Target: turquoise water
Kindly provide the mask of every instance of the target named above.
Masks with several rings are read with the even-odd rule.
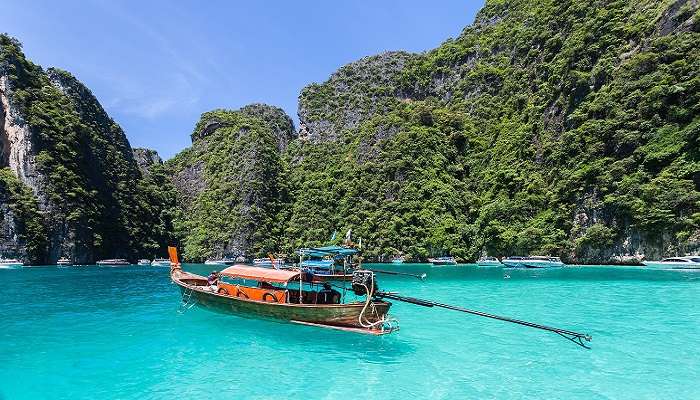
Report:
[[[181,315],[177,311],[180,297],[165,268],[143,267],[111,268],[38,268],[0,271],[2,314],[0,318],[0,399],[157,399],[170,398],[253,399],[301,397],[318,398],[405,399],[409,398],[588,399],[700,399],[700,273],[600,267],[507,271],[470,266],[436,267],[425,265],[381,266],[387,269],[429,273],[427,282],[382,275],[380,285],[385,289],[593,334],[592,350],[584,350],[553,334],[445,310],[396,303],[391,313],[400,320],[401,330],[393,335],[376,337],[221,315],[194,308]],[[198,273],[209,271],[206,266],[185,266]]]

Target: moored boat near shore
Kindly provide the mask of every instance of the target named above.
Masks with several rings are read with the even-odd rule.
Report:
[[[526,268],[524,264],[520,262],[526,257],[518,256],[510,256],[502,259],[501,261],[505,268]]]
[[[138,259],[137,265],[142,266],[147,266],[151,265],[151,261],[147,259],[140,259],[139,261]]]
[[[233,265],[237,262],[236,259],[225,257],[224,258],[218,259],[210,259],[205,261],[205,265]]]
[[[169,259],[159,258],[157,258],[150,262],[151,267],[152,266],[159,267],[170,267],[171,265],[171,263]]]
[[[284,258],[278,258],[265,257],[261,258],[257,258],[252,261],[255,266],[266,267],[270,267],[279,268],[284,266],[285,262]]]
[[[100,260],[96,262],[97,265],[102,266],[123,266],[130,265],[130,264],[127,260],[123,259],[107,259],[103,260]]]
[[[497,257],[483,256],[485,257],[481,257],[477,262],[478,267],[502,267],[503,265]]]
[[[352,261],[352,257],[360,252],[359,250],[350,246],[340,246],[333,245],[313,248],[303,248],[296,251],[299,256],[299,261],[296,268],[301,270],[317,282],[334,281],[348,281],[352,279],[352,272],[360,266]]]
[[[492,314],[428,300],[403,296],[396,292],[380,291],[373,270],[354,269],[350,287],[342,285],[343,293],[338,292],[327,282],[320,285],[307,277],[303,270],[281,270],[240,265],[231,266],[218,273],[213,273],[206,277],[183,271],[179,262],[176,249],[172,246],[169,250],[172,264],[170,275],[172,281],[179,286],[182,296],[181,308],[185,310],[195,306],[221,313],[255,317],[359,333],[382,335],[398,330],[398,322],[387,315],[391,304],[386,299],[432,308],[442,308],[529,327],[555,333],[582,347],[588,348],[587,344],[591,339],[590,335]],[[355,295],[346,302],[348,291]],[[225,283],[222,278],[232,280]]]
[[[502,259],[501,261],[504,267],[511,268],[552,268],[565,266],[565,264],[561,261],[559,257],[541,256],[528,256],[524,257],[520,256],[512,256]]]
[[[666,258],[659,261],[644,261],[642,262],[645,267],[652,269],[672,269],[695,270],[700,270],[700,255],[696,256],[687,256]]]
[[[529,256],[520,261],[525,265],[526,268],[545,268],[562,267],[565,265],[559,257],[543,256]]]
[[[72,261],[69,259],[65,257],[62,257],[57,260],[57,265],[60,266],[70,266],[72,265]]]
[[[6,258],[0,257],[0,269],[14,269],[21,268],[24,266],[23,262],[18,259],[12,258]]]
[[[434,265],[456,265],[457,263],[454,257],[448,256],[444,256],[442,257],[428,258],[428,262],[433,264]]]

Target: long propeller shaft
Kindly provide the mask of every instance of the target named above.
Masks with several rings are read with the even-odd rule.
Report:
[[[414,277],[421,280],[426,280],[424,279],[428,276],[424,273],[422,274],[415,274],[403,272],[399,272],[382,270],[381,270],[372,269],[368,270],[376,273],[386,274],[390,275],[407,276]]]
[[[590,335],[568,330],[552,327],[530,322],[511,318],[487,313],[456,306],[410,297],[401,296],[393,293],[379,292],[375,295],[380,298],[386,298],[390,299],[427,307],[438,307],[466,313],[479,316],[516,324],[555,333],[567,339],[584,348],[591,349],[584,342],[590,342],[592,339]]]

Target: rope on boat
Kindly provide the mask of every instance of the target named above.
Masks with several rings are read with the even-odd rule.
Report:
[[[197,297],[193,296],[194,289],[188,287],[182,294],[182,301],[178,309],[178,313],[183,314],[197,303]]]
[[[393,293],[379,292],[374,295],[379,299],[386,298],[427,307],[439,307],[502,321],[547,331],[555,333],[572,342],[586,349],[591,348],[583,342],[590,342],[592,339],[591,335],[563,329],[547,326],[530,322],[492,314],[451,305],[416,298],[401,296]]]
[[[364,284],[362,285],[366,290],[367,292],[365,304],[358,317],[358,320],[361,326],[367,329],[375,329],[375,327],[380,326],[382,331],[388,330],[392,331],[398,328],[398,321],[394,318],[386,318],[386,314],[379,317],[373,305],[372,310],[377,320],[376,322],[372,322],[365,317],[365,313],[372,300],[372,295],[374,288],[370,291],[368,287]]]

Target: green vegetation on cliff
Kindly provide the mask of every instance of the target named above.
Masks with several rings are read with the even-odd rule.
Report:
[[[87,262],[101,258],[123,257],[133,259],[140,256],[162,254],[167,237],[163,232],[167,223],[159,210],[169,205],[158,193],[156,176],[144,181],[133,158],[132,151],[122,130],[106,113],[91,92],[69,73],[55,69],[45,70],[25,59],[18,41],[3,35],[0,38],[0,74],[7,80],[6,95],[11,102],[7,115],[19,115],[30,136],[26,141],[32,146],[13,150],[22,154],[27,167],[37,172],[28,183],[37,195],[39,205],[45,212],[45,225],[49,236],[47,253],[50,261],[62,256],[75,257],[78,262]],[[42,244],[31,242],[27,246],[36,247]]]
[[[194,129],[191,147],[163,165],[148,150],[137,151],[138,166],[122,130],[107,115],[89,90],[64,70],[45,71],[25,59],[16,40],[0,35],[0,78],[6,79],[14,113],[30,128],[32,147],[26,151],[38,174],[22,178],[30,191],[14,189],[8,201],[18,221],[42,214],[43,225],[26,225],[23,238],[37,255],[41,229],[47,230],[49,258],[68,251],[102,257],[154,255],[175,239],[181,239],[187,261],[236,254],[253,256],[325,242],[332,232],[352,228],[373,259],[403,253],[413,260],[446,253],[472,261],[485,252],[496,256],[534,253],[560,255],[573,262],[610,262],[615,256],[633,254],[653,258],[700,249],[700,45],[700,14],[695,0],[565,0],[489,0],[473,25],[432,51],[421,54],[393,52],[367,57],[338,69],[326,82],[311,84],[300,93],[298,138],[290,118],[278,108],[262,105],[204,113]]]
[[[1,168],[0,174],[0,226],[11,226],[15,229],[7,229],[12,234],[17,235],[18,247],[3,248],[3,256],[17,256],[22,253],[30,263],[39,263],[46,257],[46,230],[42,222],[42,217],[40,213],[36,199],[33,195],[32,191],[21,182],[17,178],[8,168]],[[13,238],[0,238],[5,243]]]
[[[203,114],[192,135],[193,146],[166,163],[180,192],[181,209],[176,220],[177,231],[182,239],[185,259],[203,261],[208,258],[234,254],[261,255],[278,248],[281,228],[279,219],[285,196],[280,155],[294,134],[292,122],[281,109],[263,105],[251,105],[236,111],[218,110]]]
[[[700,243],[700,162],[698,151],[700,124],[700,35],[697,3],[686,1],[624,1],[488,1],[474,25],[465,29],[462,35],[423,55],[388,54],[367,58],[339,70],[328,82],[305,89],[300,99],[301,132],[310,140],[290,146],[292,211],[285,242],[322,240],[335,228],[352,226],[367,244],[371,255],[386,255],[401,251],[415,257],[446,253],[473,260],[484,250],[494,255],[537,253],[559,254],[581,261],[607,261],[611,255],[640,251],[652,256],[690,250]],[[361,73],[368,70],[383,70],[384,75]]]

